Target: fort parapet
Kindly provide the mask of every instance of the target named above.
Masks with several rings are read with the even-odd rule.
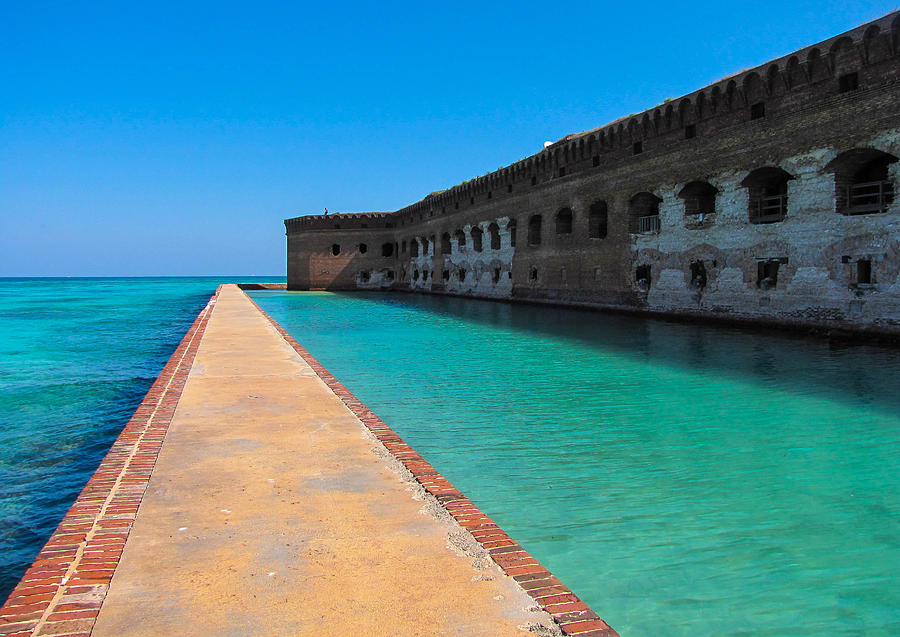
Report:
[[[893,13],[848,32],[594,130],[568,135],[532,156],[504,168],[427,197],[396,212],[304,216],[287,220],[289,289],[390,289],[570,304],[610,309],[732,319],[900,335],[900,201],[895,198],[900,148],[900,14]]]

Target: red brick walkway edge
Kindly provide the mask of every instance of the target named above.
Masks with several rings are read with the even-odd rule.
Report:
[[[396,459],[400,461],[413,476],[487,552],[504,573],[514,579],[545,611],[549,613],[565,635],[577,635],[581,637],[618,637],[618,633],[589,608],[585,603],[486,515],[357,398],[255,302],[248,298],[285,340]]]
[[[201,339],[219,294],[219,289],[200,313],[98,468],[0,610],[0,636],[53,636],[86,637],[90,635],[131,529],[167,430],[183,390]]]

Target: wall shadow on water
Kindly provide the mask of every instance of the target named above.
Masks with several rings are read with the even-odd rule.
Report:
[[[818,337],[717,326],[706,324],[692,324],[573,308],[497,302],[447,296],[358,292],[340,292],[336,295],[360,301],[404,307],[441,315],[451,319],[487,325],[499,330],[526,331],[548,338],[566,340],[579,345],[645,362],[706,374],[720,375],[758,384],[760,388],[819,395],[857,405],[864,404],[896,414],[900,409],[900,393],[896,389],[900,373],[900,349],[880,345],[835,343]]]

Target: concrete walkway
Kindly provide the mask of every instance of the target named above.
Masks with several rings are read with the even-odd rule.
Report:
[[[543,625],[548,635],[558,631],[547,612],[530,610],[535,601],[485,557],[484,551],[441,510],[422,499],[421,488],[404,475],[357,419],[235,285],[223,287],[213,311],[120,560],[92,633],[94,637],[133,635],[486,635],[523,635],[528,626]]]

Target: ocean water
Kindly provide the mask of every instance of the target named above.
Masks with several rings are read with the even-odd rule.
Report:
[[[250,295],[363,401],[623,635],[900,635],[900,348],[831,344],[821,340],[560,309],[416,295],[263,292]]]
[[[8,595],[88,480],[201,309],[221,282],[278,280],[278,278],[247,278],[16,279],[0,278],[0,603]]]

